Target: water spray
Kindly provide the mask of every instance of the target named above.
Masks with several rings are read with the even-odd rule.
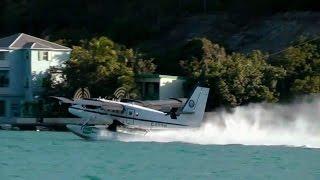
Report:
[[[180,142],[197,144],[210,145],[214,144],[219,145],[235,144],[250,145],[279,145],[301,147],[320,148],[320,97],[314,97],[312,98],[308,97],[294,103],[284,105],[263,103],[259,104],[252,104],[245,106],[234,108],[232,112],[222,110],[206,113],[205,121],[201,127],[197,129],[167,130],[156,132],[152,132],[145,137],[134,137],[124,141],[143,141],[166,142]]]

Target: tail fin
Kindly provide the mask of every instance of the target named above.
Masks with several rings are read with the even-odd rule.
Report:
[[[209,88],[199,87],[198,85],[194,91],[190,98],[187,101],[183,108],[182,113],[194,113],[199,110],[203,110],[203,112],[207,101],[207,99],[209,92]],[[199,109],[199,107],[203,108],[204,109]]]
[[[199,87],[198,85],[191,96],[186,103],[183,109],[182,110],[182,114],[181,114],[186,121],[187,121],[188,125],[193,126],[199,126],[201,123],[203,119],[204,114],[208,96],[209,94],[209,88]]]

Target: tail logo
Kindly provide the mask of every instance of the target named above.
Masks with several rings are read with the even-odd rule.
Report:
[[[190,100],[189,103],[188,103],[190,108],[193,108],[195,106],[195,102],[192,100]]]

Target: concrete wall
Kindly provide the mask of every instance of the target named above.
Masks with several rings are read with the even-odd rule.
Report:
[[[43,123],[61,124],[80,124],[84,121],[82,119],[78,118],[44,118],[43,121]],[[35,118],[16,118],[15,121],[15,123],[22,124],[26,124],[37,123],[37,119]]]
[[[51,66],[58,66],[62,64],[64,62],[70,59],[70,52],[66,51],[48,51],[49,55],[49,59],[48,61],[40,59],[42,58],[38,56],[40,55],[41,57],[41,53],[45,51],[37,50],[31,50],[31,72],[35,74],[38,74],[43,73]]]
[[[158,75],[154,74],[156,75],[149,75],[145,77],[143,76],[137,79],[137,82],[142,92],[142,99],[147,100],[156,100],[154,99],[149,99],[144,92],[146,91],[146,88],[147,84],[153,83],[153,85],[155,85],[159,86],[159,88],[155,88],[160,92],[157,92],[153,93],[157,96],[157,99],[179,98],[185,97],[184,96],[184,92],[183,85],[185,81],[186,80],[182,78],[177,76],[162,75]]]
[[[43,60],[42,57],[42,53],[46,51],[35,50],[31,50],[31,66],[30,79],[32,80],[30,85],[34,94],[33,93],[33,97],[37,92],[41,91],[42,80],[45,75],[46,71],[51,67],[54,66],[58,66],[62,65],[65,61],[69,60],[70,56],[70,52],[66,51],[47,51],[49,56],[49,60]]]
[[[183,85],[185,81],[184,80],[174,76],[170,77],[162,76],[160,74],[160,78],[159,99],[177,98],[181,98],[184,97]]]
[[[82,124],[87,121],[80,118],[44,118],[43,121],[43,123],[54,124]],[[15,118],[14,121],[14,123],[23,124],[28,124],[37,123],[37,119],[35,118]],[[103,125],[104,123],[100,121],[93,120],[88,123],[90,124],[99,124]]]

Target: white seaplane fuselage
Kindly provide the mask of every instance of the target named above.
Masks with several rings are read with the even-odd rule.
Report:
[[[199,127],[203,119],[207,99],[209,91],[209,88],[197,87],[191,97],[187,101],[185,105],[176,114],[165,112],[141,106],[133,102],[129,103],[108,100],[104,99],[88,100],[93,105],[95,101],[101,104],[101,106],[97,105],[93,106],[85,103],[74,103],[69,108],[70,113],[83,119],[87,122],[91,121],[104,123],[106,126],[96,126],[92,127],[75,125],[66,125],[70,130],[77,135],[89,139],[96,139],[102,133],[113,133],[124,132],[131,135],[135,130],[145,132],[152,130],[179,128],[188,128]],[[106,132],[110,131],[109,126],[111,127],[115,122],[122,127],[127,127],[128,131],[122,131]],[[105,103],[108,107],[104,106]]]
[[[171,119],[170,115],[167,115],[166,113],[137,105],[119,102],[113,102],[120,104],[124,106],[124,110],[120,111],[111,110],[106,112],[103,108],[89,109],[80,105],[74,105],[69,108],[69,112],[74,115],[88,120],[104,122],[107,124],[112,124],[114,120],[116,120],[124,124],[124,125],[142,127],[148,129],[176,128],[188,126],[185,122],[181,121],[182,118],[178,117],[175,119]],[[105,99],[100,101],[106,101]]]

